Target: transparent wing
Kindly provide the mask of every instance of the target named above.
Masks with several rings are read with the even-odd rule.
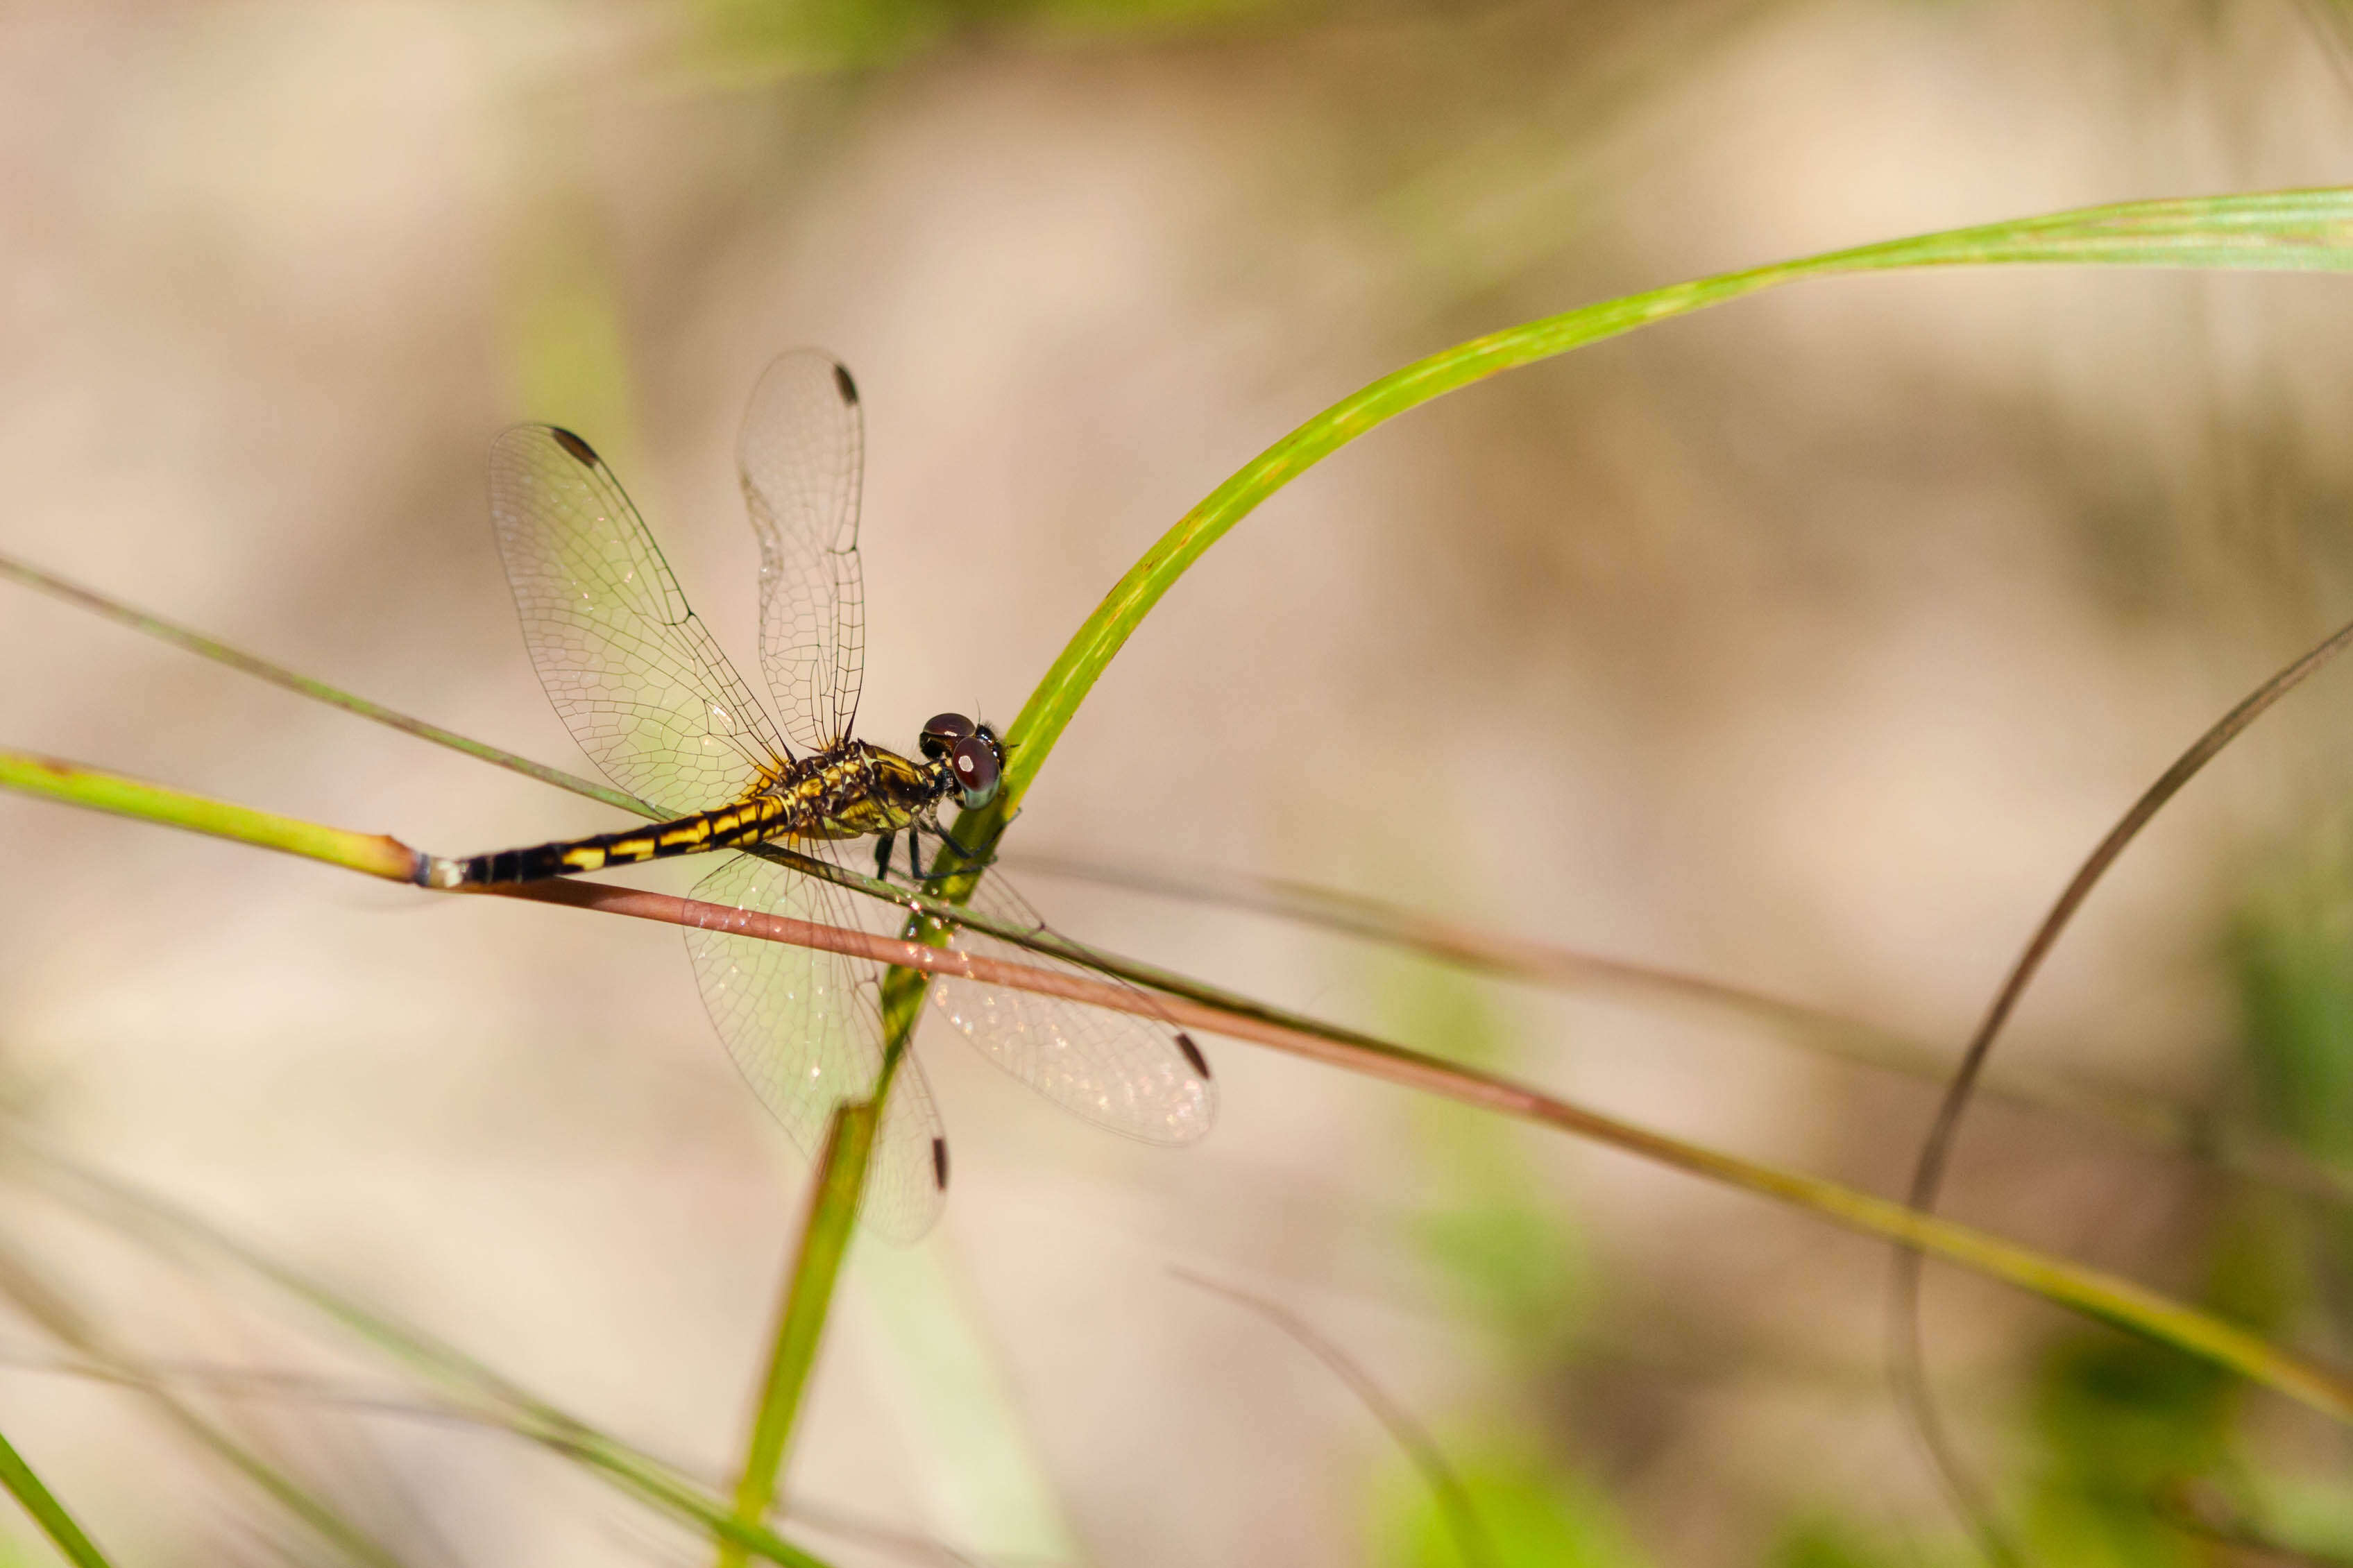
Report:
[[[823,750],[849,735],[860,695],[864,634],[861,566],[857,546],[862,458],[862,415],[854,384],[846,370],[824,353],[799,350],[781,356],[763,374],[747,411],[738,444],[742,482],[762,556],[762,660],[786,730],[793,740],[810,751]]]
[[[1145,1141],[1173,1144],[1191,1142],[1207,1133],[1216,1112],[1216,1090],[1203,1064],[1187,1053],[1175,1026],[1165,1019],[1111,1011],[1060,999],[935,974],[928,993],[935,1010],[995,1063],[1052,1100],[1091,1121]],[[1107,980],[1102,973],[965,928],[951,937],[952,946],[976,954]],[[970,907],[1011,925],[1032,931],[1046,929],[1032,907],[993,871],[983,879]]]
[[[640,517],[607,466],[575,435],[544,426],[527,426],[505,431],[491,448],[491,489],[495,532],[533,660],[552,701],[582,748],[618,786],[676,816],[709,808],[746,794],[764,767],[788,754],[769,717],[691,609]]]
[[[685,937],[710,1016],[743,1076],[807,1156],[818,1157],[835,1105],[871,1095],[881,1063],[881,1027],[877,1000],[881,967],[869,962],[741,935],[740,914],[746,910],[836,925],[852,924],[848,900],[829,883],[750,855],[732,854],[694,889],[694,899],[726,907],[740,918],[731,924],[689,929]],[[913,1240],[932,1226],[944,1200],[945,1145],[937,1110],[917,1064],[910,1057],[901,1064],[879,1132],[865,1207],[866,1225],[892,1240]],[[822,842],[795,841],[792,847],[810,855],[828,852]]]

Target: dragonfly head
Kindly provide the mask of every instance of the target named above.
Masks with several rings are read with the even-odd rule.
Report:
[[[996,795],[1002,774],[1004,759],[1002,743],[988,724],[977,724],[962,714],[942,712],[925,722],[919,736],[919,748],[927,759],[944,763],[965,809],[977,809],[987,805]]]

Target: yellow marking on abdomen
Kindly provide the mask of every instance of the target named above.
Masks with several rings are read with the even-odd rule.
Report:
[[[571,850],[564,856],[564,862],[567,867],[585,871],[592,871],[601,868],[606,862],[606,852],[600,848],[591,847]]]

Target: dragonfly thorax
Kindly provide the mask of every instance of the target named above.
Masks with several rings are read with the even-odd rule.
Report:
[[[1002,773],[1002,746],[992,730],[954,714],[943,714],[927,722],[919,739],[921,762],[865,742],[848,740],[786,763],[755,795],[774,803],[763,810],[768,832],[843,839],[892,834],[919,824],[935,826],[937,807],[954,798],[969,810],[984,805],[995,795]]]

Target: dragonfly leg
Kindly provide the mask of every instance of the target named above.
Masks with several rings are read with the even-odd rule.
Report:
[[[887,883],[890,879],[890,867],[895,836],[892,832],[879,835],[875,858],[876,879]]]
[[[978,846],[967,846],[947,828],[940,824],[935,816],[929,824],[930,829],[949,847],[954,849],[960,859],[968,868],[982,868],[995,863],[993,845],[985,848]]]

